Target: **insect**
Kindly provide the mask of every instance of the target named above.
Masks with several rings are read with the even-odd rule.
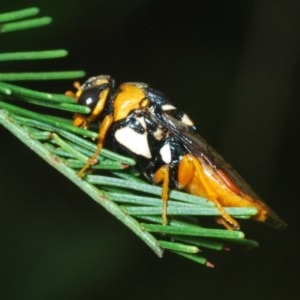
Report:
[[[228,229],[239,229],[239,223],[227,213],[224,207],[255,207],[258,213],[251,218],[258,221],[265,222],[278,228],[283,228],[287,225],[259,198],[240,176],[200,135],[188,115],[178,109],[160,92],[155,90],[145,83],[133,82],[122,83],[117,89],[114,81],[108,74],[89,78],[83,85],[75,83],[76,93],[68,91],[67,94],[74,97],[80,105],[88,106],[92,112],[86,116],[75,112],[73,122],[76,127],[88,128],[92,123],[99,122],[99,135],[96,152],[79,172],[78,176],[83,176],[87,169],[97,162],[98,155],[106,142],[110,143],[113,150],[133,158],[137,161],[137,167],[145,178],[153,183],[162,185],[162,193],[161,197],[163,201],[162,218],[163,223],[167,224],[167,204],[169,189],[173,188],[186,191],[189,193],[203,197],[213,202],[221,213],[218,221]]]

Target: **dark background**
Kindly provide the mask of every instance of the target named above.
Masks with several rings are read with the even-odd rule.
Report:
[[[190,1],[154,1],[68,0],[58,1],[1,1],[0,12],[34,6],[41,7],[41,14],[53,17],[52,26],[1,35],[0,52],[13,51],[65,48],[71,52],[67,59],[33,63],[23,62],[1,63],[1,71],[84,69],[88,76],[104,73],[112,75],[117,81],[143,81],[162,91],[180,108],[184,110],[193,118],[204,137],[227,158],[276,212],[290,225],[284,233],[253,222],[242,224],[247,237],[258,240],[262,246],[251,251],[237,247],[230,252],[215,253],[208,251],[203,254],[216,264],[216,268],[211,270],[171,254],[159,259],[131,232],[8,133],[4,128],[0,128],[1,143],[0,206],[0,283],[1,299],[45,299],[84,300],[116,298],[147,299],[292,299],[299,293],[300,242],[299,231],[299,88],[300,8],[299,1]],[[23,82],[19,84],[46,91],[63,92],[72,86],[71,81],[41,83]]]

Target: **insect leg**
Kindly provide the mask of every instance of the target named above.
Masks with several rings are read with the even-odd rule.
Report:
[[[110,127],[113,122],[113,116],[111,115],[107,115],[104,119],[100,126],[99,131],[99,135],[98,139],[97,148],[93,155],[89,159],[83,167],[78,173],[78,176],[81,177],[83,176],[85,172],[89,167],[97,162],[97,160],[98,156],[101,151],[102,150],[106,135]]]
[[[239,225],[226,211],[220,203],[218,199],[218,194],[214,190],[211,183],[213,179],[205,173],[203,167],[197,158],[190,154],[185,154],[181,160],[178,171],[178,176],[179,184],[191,193],[196,195],[205,197],[214,203],[218,209],[222,217],[219,221],[222,225],[228,229],[239,229]]]
[[[154,177],[153,179],[154,183],[159,183],[163,182],[162,189],[162,195],[161,195],[163,202],[162,218],[162,222],[165,226],[167,223],[167,204],[169,191],[169,187],[170,175],[169,176],[170,171],[168,166],[166,165],[164,165],[161,167],[155,172]]]

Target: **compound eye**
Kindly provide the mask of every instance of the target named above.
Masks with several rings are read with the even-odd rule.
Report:
[[[100,89],[95,87],[96,88],[92,88],[84,90],[80,96],[78,100],[78,103],[84,106],[86,106],[90,108],[91,110],[92,111],[95,107],[99,99],[99,95],[101,91]]]

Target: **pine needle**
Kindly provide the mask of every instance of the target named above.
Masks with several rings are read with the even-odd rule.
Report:
[[[140,178],[135,169],[135,161],[106,149],[102,150],[98,158],[98,163],[92,167],[93,175],[89,175],[84,179],[77,177],[77,172],[94,152],[96,148],[95,140],[99,137],[97,132],[74,127],[70,119],[58,117],[57,112],[62,111],[86,114],[90,112],[88,108],[78,105],[75,100],[60,93],[56,94],[28,89],[20,86],[7,83],[7,81],[32,80],[50,80],[73,79],[84,76],[84,71],[55,71],[51,70],[43,72],[32,72],[0,73],[0,120],[0,124],[6,128],[33,151],[70,180],[100,205],[117,218],[140,238],[161,258],[165,250],[179,255],[209,267],[213,266],[206,258],[199,254],[201,249],[218,251],[226,249],[226,244],[235,243],[254,247],[258,245],[255,241],[245,239],[245,234],[240,231],[230,231],[223,229],[207,228],[200,224],[206,219],[219,216],[220,212],[211,201],[179,191],[171,190],[168,205],[168,225],[162,225],[162,212],[161,187],[149,183]],[[47,25],[52,21],[50,17],[31,18],[39,13],[39,8],[34,7],[0,14],[0,33],[22,30]],[[0,53],[0,61],[57,59],[67,55],[67,51],[62,49],[53,50]],[[257,213],[255,208],[225,208],[229,213],[237,218],[249,218]],[[49,107],[53,109],[53,114],[49,115],[38,113],[36,108]],[[30,104],[30,109],[21,107],[24,102]]]

